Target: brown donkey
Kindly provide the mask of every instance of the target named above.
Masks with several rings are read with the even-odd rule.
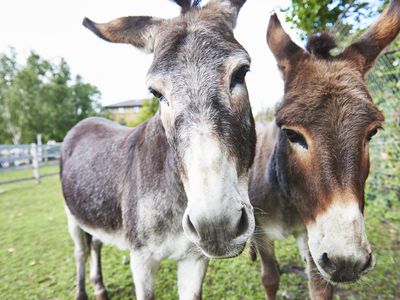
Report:
[[[369,170],[368,142],[381,126],[384,119],[383,115],[373,103],[365,84],[364,77],[378,55],[398,34],[400,27],[400,0],[394,0],[371,28],[339,55],[333,57],[328,53],[334,46],[333,40],[325,35],[314,36],[309,42],[306,51],[296,45],[284,31],[276,15],[271,16],[267,34],[267,42],[277,61],[285,83],[284,99],[276,112],[276,123],[258,127],[256,158],[250,174],[250,199],[256,213],[256,230],[253,238],[262,261],[262,282],[269,300],[275,299],[279,284],[279,270],[274,254],[273,241],[283,239],[292,233],[296,236],[301,253],[307,264],[311,299],[332,299],[334,283],[354,282],[373,268],[375,260],[364,229],[364,189]],[[255,255],[254,248],[251,254]]]

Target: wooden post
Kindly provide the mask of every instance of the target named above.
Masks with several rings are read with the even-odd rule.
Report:
[[[44,151],[43,157],[44,155],[44,162],[46,166],[48,162],[48,145],[46,144],[44,145],[44,149],[43,153]]]
[[[38,184],[40,183],[40,178],[39,165],[38,148],[36,144],[32,143],[31,146],[31,153],[32,159],[33,175],[35,179]]]
[[[40,164],[43,160],[42,145],[42,136],[41,134],[37,134],[37,144],[38,160]]]

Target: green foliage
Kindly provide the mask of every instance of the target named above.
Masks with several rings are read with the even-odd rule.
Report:
[[[385,115],[385,120],[383,128],[372,141],[370,146],[371,166],[370,176],[368,180],[367,197],[367,203],[374,206],[380,217],[386,220],[393,218],[393,205],[400,203],[400,163],[400,89],[400,37],[397,37],[384,51],[382,55],[378,58],[374,66],[368,75],[368,87],[374,102]],[[380,12],[387,5],[389,1],[383,0]]]
[[[148,99],[144,100],[143,105],[140,110],[140,111],[137,115],[135,120],[133,122],[129,122],[128,125],[134,127],[140,125],[140,124],[154,116],[158,110],[159,106],[159,102],[157,98],[153,97],[152,99]]]
[[[368,18],[375,15],[375,10],[371,10],[372,6],[369,1],[359,0],[292,0],[292,5],[281,10],[286,13],[286,21],[291,23],[293,28],[301,31],[300,35],[303,40],[310,34],[323,31],[332,28],[333,25],[339,21],[347,24],[347,18],[351,16],[351,24],[359,23],[364,18]],[[353,26],[350,24],[348,30]]]
[[[379,59],[369,75],[368,81],[370,90],[374,101],[383,112],[385,116],[385,122],[383,128],[371,143],[370,151],[372,164],[371,167],[371,174],[369,179],[370,185],[367,194],[369,200],[380,201],[382,209],[381,214],[386,218],[391,211],[391,207],[400,199],[400,129],[400,71],[399,67],[400,61],[400,51],[391,51],[390,50]],[[400,37],[392,46],[395,50],[400,44]]]
[[[275,116],[275,109],[270,107],[258,112],[254,117],[256,122],[271,122],[274,120]]]
[[[100,94],[96,87],[83,82],[79,75],[72,80],[69,65],[62,59],[58,64],[52,63],[32,51],[25,64],[20,66],[17,62],[17,56],[14,50],[10,50],[9,54],[0,54],[0,104],[1,108],[0,123],[4,125],[0,127],[0,143],[29,143],[34,142],[38,133],[42,134],[44,141],[53,140],[61,141],[68,130],[80,120],[93,115],[97,115],[100,108],[99,99]]]
[[[120,119],[118,122],[119,124],[123,126],[127,126],[128,125],[126,121],[124,120],[126,119]]]
[[[73,252],[73,243],[68,233],[60,184],[58,176],[43,177],[40,185],[31,181],[0,186],[3,191],[0,195],[0,279],[0,291],[1,299],[73,299],[75,283],[75,268]],[[400,298],[399,289],[400,268],[397,261],[400,248],[400,205],[394,205],[391,210],[391,215],[384,219],[380,217],[380,207],[370,205],[366,210],[366,221],[367,233],[377,258],[377,266],[357,284],[340,285],[336,289],[336,300],[367,299],[391,300]],[[260,280],[260,260],[254,263],[250,261],[245,252],[237,258],[211,261],[203,288],[203,299],[255,300],[264,298]],[[281,282],[277,300],[294,299],[308,299],[307,282],[299,273],[304,272],[294,238],[278,242],[276,248],[281,271]],[[129,257],[129,253],[106,245],[103,249],[102,256],[104,280],[112,299],[135,299],[129,264],[123,263],[123,257]],[[156,298],[160,300],[177,299],[176,263],[168,260],[163,262],[156,280]],[[0,181],[5,181],[18,173],[22,178],[31,175],[31,170],[0,173]],[[94,299],[93,290],[90,284],[87,267],[87,289],[90,299]],[[57,171],[57,167],[50,167],[42,171],[52,173]]]

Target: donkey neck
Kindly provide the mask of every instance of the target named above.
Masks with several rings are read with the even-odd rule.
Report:
[[[175,158],[173,149],[168,142],[163,125],[162,124],[159,110],[153,117],[134,129],[129,137],[131,161],[132,162],[141,164],[141,171],[156,174],[160,177],[164,174],[169,174],[180,182],[180,177],[176,158]]]
[[[252,167],[251,172],[251,188],[257,189],[257,191],[253,191],[253,195],[257,199],[256,203],[261,205],[265,200],[264,198],[272,200],[266,202],[273,202],[277,201],[282,202],[281,199],[285,201],[289,201],[289,195],[285,180],[287,177],[287,172],[284,165],[286,160],[284,147],[281,140],[281,131],[278,127],[275,122],[270,122],[266,123],[257,123],[257,148],[255,162]]]
[[[276,128],[277,132],[273,150],[268,160],[266,168],[268,184],[271,195],[270,197],[271,205],[276,208],[281,216],[282,220],[285,224],[287,232],[298,234],[304,231],[303,223],[298,210],[293,201],[293,191],[292,191],[289,183],[290,179],[290,175],[288,171],[288,165],[289,159],[287,149],[288,145],[283,138],[285,138],[280,128]]]
[[[276,195],[273,195],[288,204],[289,204],[290,200],[290,190],[287,184],[288,172],[287,173],[286,163],[288,158],[285,152],[285,146],[283,146],[280,129],[278,129],[279,131],[275,144],[274,149],[271,155],[268,160],[267,166],[268,178],[268,184],[275,187]]]

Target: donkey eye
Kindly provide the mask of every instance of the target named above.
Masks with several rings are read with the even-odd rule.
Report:
[[[376,127],[375,129],[374,129],[370,132],[369,133],[367,136],[366,141],[367,143],[371,141],[372,137],[377,134],[378,130]]]
[[[293,130],[284,128],[283,131],[286,135],[286,136],[291,143],[298,144],[303,147],[303,148],[308,149],[308,146],[304,137],[299,133]]]
[[[245,83],[245,77],[247,73],[250,69],[248,65],[243,65],[232,74],[230,85],[230,90],[232,90],[236,85]]]
[[[153,96],[159,100],[160,102],[164,102],[168,105],[169,105],[168,101],[161,93],[156,90],[152,88],[149,88],[149,92],[153,94]]]

